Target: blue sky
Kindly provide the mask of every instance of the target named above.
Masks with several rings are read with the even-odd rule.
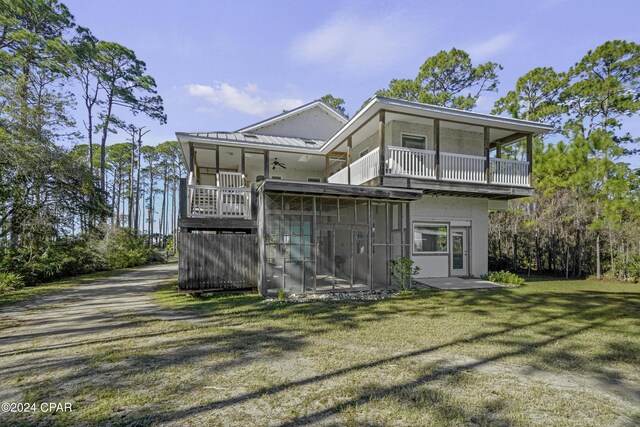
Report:
[[[155,77],[168,114],[168,125],[161,126],[138,118],[137,123],[148,124],[151,130],[145,142],[153,144],[173,138],[176,131],[233,130],[330,93],[346,100],[347,111],[352,114],[378,89],[386,87],[392,78],[413,78],[427,56],[455,47],[467,50],[475,63],[492,60],[505,66],[500,75],[499,94],[481,98],[476,111],[488,112],[497,98],[512,88],[519,76],[538,66],[551,66],[559,71],[567,69],[588,51],[607,40],[618,39],[640,42],[640,27],[637,23],[640,7],[639,1],[575,1],[569,0],[507,1],[263,1],[73,0],[65,2],[80,25],[87,26],[100,38],[120,43],[134,50],[147,64],[149,73]],[[640,119],[628,122],[628,130],[640,135]],[[120,142],[119,137],[112,137],[111,142]]]

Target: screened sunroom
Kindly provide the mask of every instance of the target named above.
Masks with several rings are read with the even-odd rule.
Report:
[[[263,243],[261,260],[263,275],[262,294],[272,294],[281,289],[288,293],[376,290],[386,289],[392,285],[388,261],[410,255],[410,243],[408,229],[409,201],[332,196],[299,195],[265,192],[261,194],[262,216],[259,225]]]

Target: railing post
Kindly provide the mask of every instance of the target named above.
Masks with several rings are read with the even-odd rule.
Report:
[[[435,155],[434,164],[435,180],[441,180],[440,161],[440,123],[439,119],[434,119],[433,124],[434,122],[434,141]]]
[[[489,184],[491,183],[490,164],[490,128],[485,126],[484,129],[484,141],[485,161],[484,170],[486,183]]]

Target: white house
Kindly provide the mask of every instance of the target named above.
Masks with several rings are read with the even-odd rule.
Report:
[[[506,200],[531,195],[532,137],[552,130],[550,125],[375,96],[350,120],[319,100],[233,132],[177,133],[190,174],[184,185],[180,224],[182,240],[180,286],[187,291],[257,285],[263,295],[282,289],[288,292],[313,292],[386,288],[393,285],[389,272],[389,260],[409,256],[421,269],[420,277],[481,276],[488,272],[488,211],[506,207]],[[523,160],[502,159],[503,147],[517,143],[526,148]]]

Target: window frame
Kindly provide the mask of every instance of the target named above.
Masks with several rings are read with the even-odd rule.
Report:
[[[406,148],[412,149],[427,150],[427,143],[428,145],[427,135],[423,134],[411,133],[402,132],[401,134],[400,143],[401,147]],[[404,141],[405,137],[414,138],[414,139],[419,138],[423,139],[424,143],[424,144],[423,148],[419,148],[407,147],[405,146]]]
[[[412,223],[411,228],[411,251],[412,255],[433,255],[440,256],[449,255],[450,243],[450,224],[445,222],[435,222],[421,221],[417,221]],[[437,228],[443,227],[446,229],[445,240],[446,246],[444,251],[416,251],[415,240],[416,226],[439,227]]]

